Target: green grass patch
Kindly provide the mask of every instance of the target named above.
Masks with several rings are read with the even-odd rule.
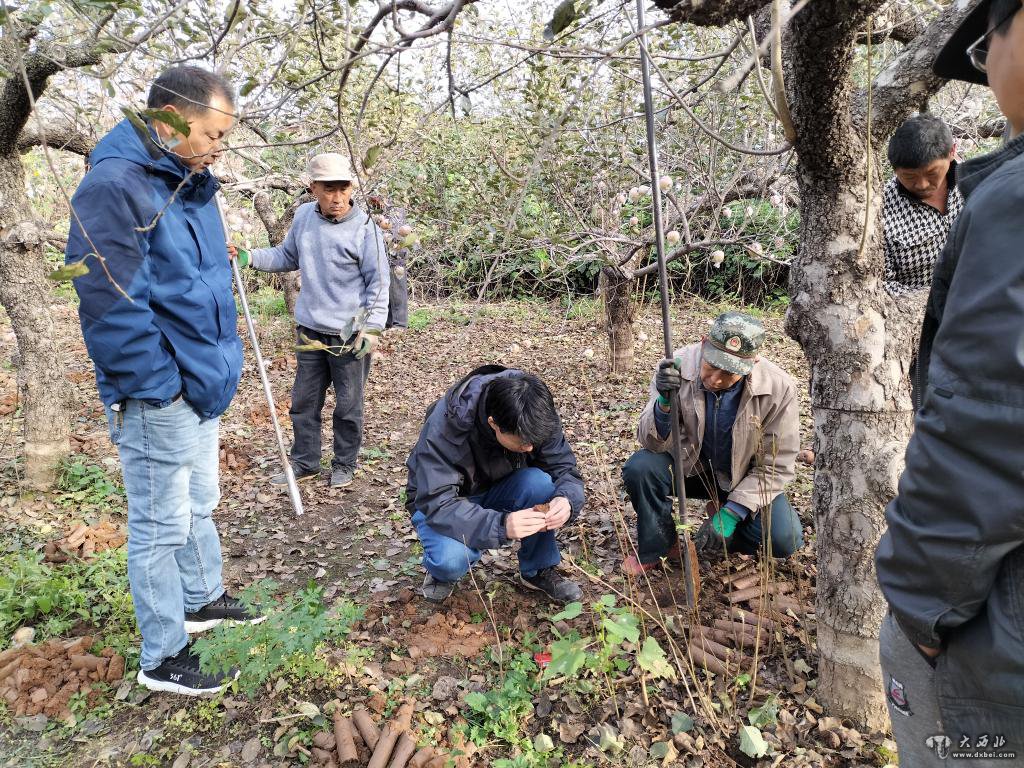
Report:
[[[590,297],[563,297],[562,302],[563,309],[565,316],[568,320],[591,321],[598,319],[602,312],[602,306],[600,300]]]
[[[66,635],[77,623],[85,622],[100,629],[103,634],[103,644],[111,646],[126,656],[134,655],[135,622],[127,575],[127,553],[125,548],[102,552],[89,561],[73,560],[61,565],[53,565],[43,562],[42,555],[34,552],[19,552],[0,556],[0,646],[6,645],[17,628],[26,624],[36,628],[35,642]]]
[[[408,318],[408,329],[416,331],[421,331],[431,324],[433,317],[430,308],[421,307],[410,312]]]
[[[268,286],[264,286],[248,294],[248,300],[252,313],[264,317],[288,317],[289,315],[283,292]],[[240,303],[237,310],[241,313]]]

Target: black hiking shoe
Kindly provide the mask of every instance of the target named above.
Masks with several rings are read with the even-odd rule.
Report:
[[[319,477],[319,470],[314,470],[310,472],[302,472],[298,470],[293,466],[293,473],[297,482],[301,482]],[[287,485],[287,477],[285,472],[273,475],[270,479],[271,485]]]
[[[421,589],[421,593],[426,600],[435,603],[442,603],[452,594],[456,586],[456,582],[444,582],[436,580],[433,576],[428,573],[425,577]]]
[[[267,617],[258,613],[254,614],[243,605],[239,599],[231,596],[226,591],[218,598],[195,612],[185,612],[185,630],[188,634],[203,632],[216,626],[226,620],[237,623],[259,624]]]
[[[520,583],[526,588],[542,592],[552,601],[564,604],[580,600],[583,594],[581,588],[574,582],[558,573],[555,566],[540,570],[535,576],[528,577],[520,573]]]
[[[236,669],[227,675],[210,675],[201,671],[198,656],[192,653],[190,644],[186,644],[179,653],[166,659],[157,667],[151,670],[139,670],[137,677],[138,684],[150,690],[197,696],[216,693],[225,689],[231,680],[238,677],[239,673]]]

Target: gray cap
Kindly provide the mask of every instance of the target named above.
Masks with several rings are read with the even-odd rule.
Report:
[[[737,312],[727,312],[720,315],[714,322],[708,335],[704,340],[703,359],[712,366],[738,375],[747,376],[751,371],[757,356],[757,351],[763,342],[765,334],[762,322],[752,316]]]

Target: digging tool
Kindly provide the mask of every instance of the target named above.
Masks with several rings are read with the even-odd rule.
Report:
[[[278,420],[270,382],[264,364],[254,324],[247,299],[247,295],[238,264],[237,259],[230,259],[235,283],[264,392],[269,407],[270,417],[273,425],[286,479],[288,494],[296,516],[303,515],[303,506],[297,482],[289,460],[282,431]],[[222,202],[221,193],[216,194],[216,203],[226,238],[229,238],[229,229]]]
[[[675,357],[670,325],[668,283],[662,215],[662,206],[651,82],[650,65],[645,28],[644,0],[636,0],[647,140],[659,280],[665,357],[669,359]],[[686,524],[685,481],[682,470],[681,441],[679,431],[679,397],[673,397],[670,403],[671,439],[674,479],[681,521]],[[696,552],[693,542],[688,532],[683,530],[681,552],[683,560],[687,609],[695,612],[700,586]]]

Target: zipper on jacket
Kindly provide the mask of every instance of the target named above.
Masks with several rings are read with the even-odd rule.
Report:
[[[715,399],[715,403],[713,411],[713,420],[712,431],[713,437],[712,460],[712,475],[717,471],[717,454],[719,434],[718,431],[718,417],[721,400],[721,394],[716,393],[712,393]]]

